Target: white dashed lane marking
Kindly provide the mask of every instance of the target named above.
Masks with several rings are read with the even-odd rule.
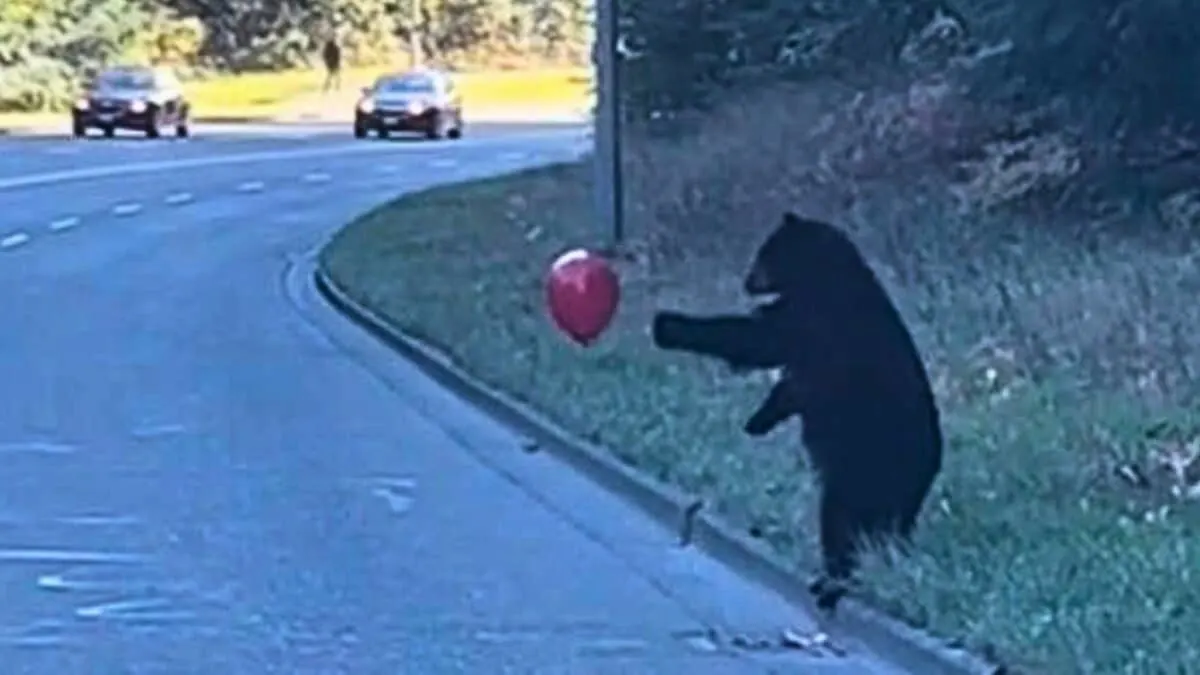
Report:
[[[54,232],[59,232],[71,229],[79,225],[81,220],[77,217],[65,217],[52,221],[48,226],[49,229]]]
[[[121,168],[99,168],[81,171],[39,175],[23,179],[0,180],[0,189],[30,185],[36,185],[80,178],[98,178],[125,173]],[[221,159],[193,161],[150,163],[144,166],[136,165],[131,173],[139,173],[156,166],[209,166],[230,163],[227,156]],[[64,232],[84,224],[77,216],[66,216],[48,223],[49,232]],[[12,249],[29,243],[30,235],[23,232],[15,232],[0,238],[0,250]],[[130,216],[142,213],[143,205],[137,202],[122,202],[112,206],[112,216]],[[163,198],[162,203],[174,207],[196,201],[196,197],[190,192],[173,192]],[[329,150],[317,153],[290,153],[247,155],[247,159],[272,160],[293,157],[330,155]],[[300,175],[300,183],[311,184],[331,183],[332,174],[320,171],[312,171]],[[244,193],[257,193],[267,189],[263,180],[248,180],[236,185],[236,191]],[[450,157],[434,157],[427,163],[430,167],[443,169],[457,167],[461,163]],[[527,160],[530,154],[525,151],[509,151],[498,156],[501,161]],[[377,173],[394,174],[402,171],[400,166],[390,163],[376,167]],[[145,144],[134,145],[129,147],[141,147]]]
[[[56,549],[0,549],[0,563],[54,563],[77,564],[128,564],[140,562],[145,558],[139,555],[115,552]]]
[[[0,191],[63,183],[71,181],[84,181],[131,175],[160,173],[164,171],[263,162],[291,162],[295,160],[374,153],[393,153],[397,151],[393,144],[362,144],[355,141],[327,147],[309,148],[291,150],[235,153],[213,156],[184,158],[162,161],[126,162],[121,164],[62,170],[12,177],[0,178]],[[478,149],[530,141],[541,143],[569,141],[575,143],[584,139],[580,129],[558,131],[540,131],[464,141],[466,147]],[[152,143],[141,143],[135,146],[147,150],[157,146]]]
[[[23,442],[0,443],[0,454],[17,453],[31,453],[36,454],[59,455],[71,454],[75,452],[77,448],[75,446],[51,441],[27,441]]]
[[[2,239],[0,239],[0,249],[9,249],[17,247],[27,243],[30,239],[29,235],[23,232],[18,232],[6,236]]]

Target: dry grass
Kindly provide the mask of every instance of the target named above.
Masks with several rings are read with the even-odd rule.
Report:
[[[1200,663],[1200,537],[1200,418],[1195,411],[1200,353],[1200,249],[1183,239],[1107,235],[1105,227],[974,215],[963,207],[962,189],[979,182],[979,158],[954,191],[922,169],[946,153],[947,125],[964,129],[972,120],[911,94],[856,99],[831,89],[778,94],[713,116],[708,130],[685,142],[638,143],[628,161],[632,242],[621,265],[626,295],[619,320],[600,346],[586,352],[573,348],[549,328],[540,303],[544,266],[565,247],[594,242],[587,168],[561,167],[402,200],[343,230],[322,256],[324,266],[350,293],[446,349],[483,378],[514,392],[648,473],[713,498],[730,519],[811,567],[810,484],[797,457],[795,427],[758,442],[740,436],[740,424],[768,387],[755,379],[738,379],[703,360],[655,352],[645,333],[650,311],[665,306],[708,311],[740,305],[737,283],[751,250],[785,207],[832,219],[850,229],[895,295],[926,356],[938,389],[948,435],[947,465],[919,531],[919,554],[894,566],[872,565],[868,592],[873,601],[911,621],[1041,673],[1189,673]],[[1058,181],[1064,166],[1052,163],[1046,174]]]

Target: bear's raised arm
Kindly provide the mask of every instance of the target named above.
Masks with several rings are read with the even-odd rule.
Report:
[[[747,315],[724,315],[699,317],[676,312],[664,311],[655,314],[652,324],[652,337],[655,345],[661,349],[688,352],[724,360],[734,368],[771,368],[785,365],[787,350],[779,331],[769,324],[769,319],[759,314]]]

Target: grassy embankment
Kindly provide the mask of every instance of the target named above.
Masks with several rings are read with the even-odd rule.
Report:
[[[1198,422],[1193,406],[1200,363],[1200,249],[1182,237],[1071,233],[1070,223],[980,215],[961,210],[944,182],[923,179],[920,170],[882,171],[851,181],[839,172],[868,156],[848,152],[838,104],[809,94],[783,95],[714,117],[708,130],[683,143],[637,143],[627,166],[633,240],[620,264],[625,298],[617,323],[591,351],[575,348],[548,326],[540,288],[547,263],[564,248],[595,242],[588,168],[561,166],[400,199],[347,227],[323,253],[321,264],[349,294],[450,353],[476,375],[534,404],[583,436],[599,441],[633,467],[714,500],[729,519],[812,569],[812,487],[797,455],[795,426],[757,442],[741,436],[740,425],[767,387],[700,359],[655,352],[647,339],[648,316],[657,306],[712,310],[740,305],[738,282],[751,249],[786,206],[833,219],[849,228],[893,291],[920,344],[936,381],[948,436],[946,469],[929,503],[919,535],[919,554],[894,568],[873,564],[868,593],[872,602],[920,626],[1043,673],[1189,673],[1200,663],[1200,574]]]

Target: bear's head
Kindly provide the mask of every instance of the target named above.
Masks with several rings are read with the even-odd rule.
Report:
[[[863,264],[857,249],[847,236],[831,224],[797,215],[793,212],[785,212],[779,225],[759,247],[744,281],[744,290],[749,296],[784,295],[838,282],[838,271],[845,271],[847,266],[860,268]]]

